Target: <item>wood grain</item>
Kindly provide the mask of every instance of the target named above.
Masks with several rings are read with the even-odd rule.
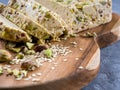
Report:
[[[40,82],[34,84],[30,81],[23,81],[25,80],[18,81],[14,80],[14,77],[7,77],[4,75],[0,76],[0,90],[34,90],[32,89],[37,90],[78,90],[83,87],[85,86],[93,80],[96,76],[99,70],[100,62],[100,49],[113,43],[116,41],[120,40],[120,19],[119,15],[115,14],[113,14],[113,18],[111,22],[89,30],[82,32],[83,33],[88,32],[86,31],[92,32],[96,32],[98,36],[97,38],[82,38],[84,37],[69,38],[68,40],[64,41],[63,40],[60,44],[63,44],[65,46],[70,46],[70,48],[73,52],[66,56],[65,57],[62,56],[57,57],[55,60],[58,64],[58,66],[53,70],[50,68],[54,65],[51,63],[45,62],[44,65],[37,70],[33,72],[29,73],[29,74],[41,72],[43,74],[37,78],[41,79],[40,80]],[[71,45],[70,43],[74,41],[78,43],[77,44],[76,48]],[[1,40],[0,48],[3,48],[3,43]],[[65,62],[63,61],[64,58],[65,58],[69,61]],[[83,51],[80,51],[79,48],[83,48]],[[59,43],[60,42],[56,42],[53,44],[59,44]],[[75,60],[75,58],[79,58],[79,60]],[[79,68],[82,67],[84,68]]]

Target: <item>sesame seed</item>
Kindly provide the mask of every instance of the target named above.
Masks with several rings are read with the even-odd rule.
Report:
[[[5,66],[4,65],[3,69],[6,70],[9,68]]]
[[[51,67],[52,70],[56,69],[54,68],[56,67]]]
[[[23,78],[16,78],[17,81],[19,81]]]
[[[66,60],[68,59],[63,59],[64,62],[68,61]]]
[[[39,82],[40,80],[41,79],[34,78],[33,77],[32,82]]]
[[[53,62],[51,61],[53,60],[48,60],[49,63]]]
[[[38,73],[35,75],[41,76],[42,74],[43,73]]]
[[[23,80],[27,81],[31,79],[30,78],[26,78]]]
[[[77,45],[77,42],[70,42],[72,43],[70,44]]]
[[[4,67],[11,68],[11,65],[4,65],[6,66]]]
[[[34,63],[32,64],[34,64],[38,67],[40,67],[44,65],[44,62],[48,62],[53,64],[54,65],[50,68],[53,70],[57,67],[55,66],[58,66],[58,63],[56,61],[56,57],[61,56],[65,56],[72,52],[69,48],[71,47],[67,46],[63,46],[62,44],[59,44],[55,45],[51,45],[50,48],[52,50],[53,54],[54,55],[50,58],[45,57],[43,53],[40,53],[38,52],[32,55],[24,55],[24,58],[22,59],[18,59],[16,56],[13,60],[12,59],[10,63],[13,64],[19,64],[20,65],[25,62],[30,62],[34,60]],[[40,76],[43,74],[41,73],[35,73],[37,74],[32,74],[28,77],[22,79],[26,80],[24,81],[31,80],[34,82],[38,81],[40,80],[32,77]],[[7,69],[11,67],[10,64],[9,66],[5,66],[4,69]],[[72,42],[73,46],[74,45],[78,44],[76,42]],[[63,61],[66,62],[67,60],[68,59],[64,58]],[[18,81],[20,79],[21,81],[22,78],[18,78]]]
[[[37,75],[35,74],[30,75],[33,77],[34,77]]]
[[[75,60],[79,60],[79,58],[75,58]]]
[[[83,48],[78,49],[81,51],[83,51]]]
[[[82,69],[85,67],[81,66],[77,68]]]
[[[75,48],[78,46],[74,45]]]

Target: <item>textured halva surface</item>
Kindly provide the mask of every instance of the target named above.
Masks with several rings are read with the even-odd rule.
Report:
[[[36,22],[42,25],[48,30],[55,40],[58,40],[60,36],[68,32],[66,31],[69,31],[67,25],[67,23],[66,25],[63,19],[56,14],[48,9],[37,2],[33,0],[10,0],[9,2],[9,6],[19,11],[20,11],[29,17]]]
[[[19,42],[23,41],[24,42],[31,41],[31,40],[28,34],[17,26],[11,22],[1,15],[0,16],[0,38],[11,41]]]
[[[72,28],[74,33],[94,27],[108,22],[111,21],[112,16],[112,12],[111,7],[112,3],[111,0],[35,0],[37,1],[51,10],[55,12],[61,16],[70,27],[71,25],[71,29]]]
[[[17,25],[24,30],[29,34],[39,39],[40,39],[41,44],[43,41],[44,43],[44,40],[50,37],[50,35],[48,31],[42,26],[38,24],[31,19],[26,16],[25,15],[21,13],[16,10],[9,7],[5,7],[1,14],[6,17],[6,18],[12,22]]]
[[[96,78],[91,84],[81,90],[120,90],[120,42],[117,43],[113,45],[108,47],[101,50],[101,66],[100,71],[97,77]],[[113,0],[113,12],[115,12],[120,14],[120,9],[119,4],[120,6],[120,0]],[[7,4],[7,1],[9,0],[0,0],[0,2],[2,2],[6,4]]]

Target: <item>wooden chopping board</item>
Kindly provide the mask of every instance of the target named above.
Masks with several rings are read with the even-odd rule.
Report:
[[[73,52],[64,57],[62,56],[57,57],[55,60],[58,64],[54,69],[52,69],[53,65],[52,63],[47,63],[49,62],[44,63],[44,65],[37,70],[33,72],[30,73],[31,76],[31,74],[41,72],[42,74],[43,75],[39,76],[36,77],[40,79],[40,81],[36,83],[34,83],[30,81],[23,81],[25,80],[17,81],[13,78],[15,77],[6,77],[6,75],[4,75],[0,76],[0,90],[78,90],[83,87],[85,86],[93,80],[97,74],[99,70],[100,62],[100,48],[106,47],[107,46],[119,40],[120,40],[120,16],[116,14],[113,13],[113,18],[111,22],[100,26],[86,31],[81,33],[90,32],[96,32],[98,36],[95,38],[85,38],[81,37],[71,38],[67,40],[60,42],[60,44],[62,44],[65,46],[70,46],[70,48],[72,51]],[[77,43],[76,47],[70,44],[72,42],[77,42]],[[0,48],[4,48],[2,46],[2,42],[1,40]],[[59,44],[59,42],[55,42],[54,44]],[[67,60],[65,63],[64,58],[68,59]],[[80,50],[81,47],[84,50]]]

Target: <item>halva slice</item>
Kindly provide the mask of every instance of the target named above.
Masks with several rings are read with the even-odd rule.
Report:
[[[39,43],[44,43],[44,40],[51,38],[51,37],[50,33],[45,29],[47,28],[45,28],[41,25],[39,25],[39,24],[35,22],[31,19],[26,16],[18,11],[12,8],[7,6],[8,7],[5,7],[1,14],[7,18],[9,20],[21,28],[29,34],[37,38],[42,42]]]
[[[17,26],[11,22],[1,15],[0,16],[0,38],[5,40],[17,42],[22,42],[20,41],[24,42],[28,42],[31,41],[31,40],[28,34]]]
[[[54,38],[56,40],[57,40],[61,37],[63,36],[67,36],[67,32],[71,32],[69,31],[70,29],[61,17],[55,13],[51,11],[47,8],[42,5],[34,0],[10,0],[9,2],[9,6],[19,11],[20,11],[29,17],[33,20],[41,25],[43,25],[49,32]]]
[[[99,25],[104,24],[111,21],[112,17],[112,0],[34,0],[40,3],[46,7],[60,15],[67,24],[72,28],[74,33],[75,33],[88,29],[95,27]]]

